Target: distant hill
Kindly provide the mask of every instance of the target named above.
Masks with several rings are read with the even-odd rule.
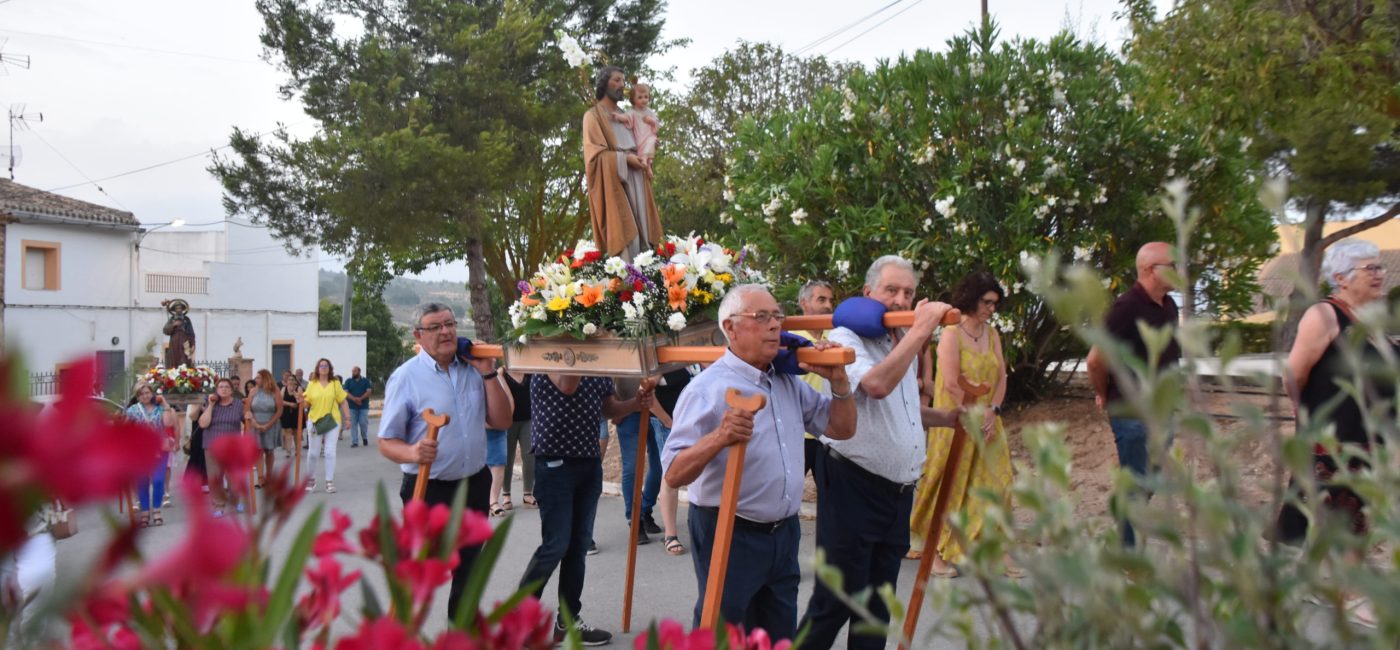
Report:
[[[463,283],[448,281],[431,282],[408,278],[399,277],[391,280],[384,293],[384,299],[390,310],[395,324],[411,327],[412,312],[420,304],[431,301],[439,302],[452,307],[466,328],[470,329],[468,294]],[[319,297],[341,305],[344,297],[346,274],[342,272],[319,269]],[[472,336],[468,331],[464,336]]]

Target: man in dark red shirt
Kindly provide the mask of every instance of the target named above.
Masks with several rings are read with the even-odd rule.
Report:
[[[1170,246],[1163,242],[1150,242],[1140,247],[1136,259],[1137,281],[1132,288],[1117,298],[1107,314],[1106,328],[1111,335],[1125,346],[1135,359],[1146,362],[1149,350],[1139,330],[1139,323],[1152,328],[1175,328],[1179,319],[1177,303],[1167,294],[1173,287],[1164,273],[1173,267],[1173,258]],[[1155,463],[1150,463],[1149,426],[1124,398],[1124,389],[1135,392],[1139,387],[1118,385],[1119,378],[1112,375],[1099,347],[1090,350],[1087,362],[1089,378],[1096,394],[1096,403],[1100,408],[1108,410],[1120,464],[1140,479],[1146,477]],[[1181,354],[1179,345],[1174,337],[1157,357],[1158,371],[1178,364]],[[1125,520],[1120,523],[1123,544],[1127,547],[1135,546],[1135,533],[1130,523]],[[1174,432],[1169,429],[1163,450],[1170,449]]]

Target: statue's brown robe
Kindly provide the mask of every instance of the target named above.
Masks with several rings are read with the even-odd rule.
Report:
[[[637,222],[627,199],[615,156],[618,152],[605,108],[600,104],[596,104],[583,117],[584,151],[590,215],[595,242],[605,255],[611,256],[621,254],[630,242],[638,238]],[[649,234],[654,242],[641,242],[643,251],[661,240],[662,232],[658,211],[649,181],[644,186]]]

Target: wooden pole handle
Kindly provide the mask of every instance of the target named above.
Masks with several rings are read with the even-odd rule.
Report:
[[[793,315],[786,318],[783,322],[783,330],[790,330],[820,331],[833,329],[832,315]],[[882,323],[886,328],[911,327],[914,322],[914,311],[885,312]],[[941,324],[946,325],[955,325],[961,321],[961,312],[956,309],[950,309],[945,315]]]
[[[742,481],[747,443],[741,443],[729,447],[715,534],[713,541],[704,601],[699,627],[714,630],[718,625],[737,511],[737,504]],[[754,411],[761,409],[766,403],[766,398],[760,392],[746,397],[736,387],[726,390],[726,402],[730,407]]]
[[[436,442],[441,428],[449,423],[451,418],[446,414],[439,414],[429,407],[422,412],[422,417],[428,426],[426,439]],[[420,463],[413,495],[413,500],[422,500],[425,495],[431,468],[431,463]]]
[[[657,348],[657,358],[660,363],[707,363],[717,361],[725,353],[725,348],[718,346],[663,346]],[[797,349],[798,361],[813,366],[827,366],[848,365],[855,362],[855,352],[852,348],[836,347],[821,350],[811,347],[803,347]]]
[[[949,453],[939,478],[934,508],[925,532],[925,545],[907,608],[904,629],[904,638],[912,641],[915,634],[928,580],[932,570],[932,561],[937,552],[937,547],[942,531],[950,497],[951,488],[955,481],[962,451],[967,441],[968,433],[960,422],[956,422]],[[964,391],[964,406],[971,405],[982,395],[990,391],[991,387],[972,383],[959,375],[959,385]],[[902,643],[900,650],[909,650]]]
[[[302,460],[302,441],[304,420],[305,412],[299,398],[296,405],[297,413],[296,426],[294,434],[294,453],[295,457],[294,476],[294,483],[299,489],[301,485],[300,475]]]
[[[634,475],[631,504],[630,533],[622,619],[622,633],[630,633],[631,615],[633,599],[637,551],[637,540],[641,526],[641,506],[643,481],[646,466],[647,442],[649,431],[650,413],[646,410],[639,410],[639,430],[635,455]],[[656,381],[647,377],[641,381],[641,389],[649,391],[654,388]],[[623,449],[619,448],[619,453],[626,453]]]

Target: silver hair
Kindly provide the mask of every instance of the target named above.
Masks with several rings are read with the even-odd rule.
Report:
[[[758,292],[768,292],[768,288],[762,284],[753,283],[735,286],[728,291],[722,299],[718,309],[718,319],[721,324],[721,331],[729,342],[729,332],[723,328],[723,323],[734,317],[739,312],[745,295]]]
[[[1359,261],[1366,259],[1379,257],[1380,249],[1376,244],[1362,239],[1354,238],[1346,238],[1327,247],[1321,267],[1323,278],[1334,285],[1336,276],[1341,275],[1348,280],[1352,280]]]
[[[865,278],[865,287],[874,290],[885,267],[892,266],[906,270],[913,274],[917,282],[920,275],[915,269],[912,263],[898,255],[886,255],[878,258],[870,265]]]
[[[801,288],[798,295],[798,303],[810,299],[815,289],[820,288],[832,289],[832,285],[828,281],[817,279],[806,282]]]
[[[445,304],[436,302],[429,302],[422,304],[416,308],[413,314],[413,322],[415,328],[420,327],[424,317],[431,314],[446,311],[453,314],[454,319],[456,314],[451,307]]]

